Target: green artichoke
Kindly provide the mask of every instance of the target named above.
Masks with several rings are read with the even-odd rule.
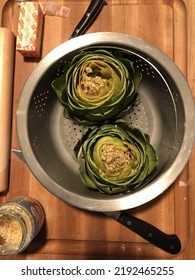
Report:
[[[76,55],[70,63],[66,63],[64,67],[64,74],[56,78],[52,83],[53,89],[64,106],[64,113],[65,117],[75,120],[84,125],[94,125],[111,119],[122,118],[129,110],[133,103],[134,104],[138,97],[137,89],[138,89],[142,76],[139,72],[135,71],[133,64],[130,60],[119,55],[115,55],[105,50],[96,50],[92,51],[87,51]]]
[[[81,176],[86,186],[92,189],[109,194],[115,194],[127,191],[129,190],[134,191],[138,189],[146,178],[150,175],[157,165],[158,161],[157,153],[149,142],[149,136],[141,131],[138,127],[131,125],[124,120],[118,120],[113,123],[109,123],[94,127],[86,128],[82,137],[76,145],[74,150],[80,165],[80,170]]]

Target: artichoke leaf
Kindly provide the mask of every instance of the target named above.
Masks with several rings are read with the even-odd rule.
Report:
[[[156,154],[154,149],[152,145],[148,144],[146,147],[146,153],[148,157],[149,161],[148,162],[148,173],[151,173],[155,167],[156,167],[158,162],[158,158],[157,154]]]
[[[53,81],[51,85],[54,90],[56,93],[56,94],[62,103],[64,102],[63,99],[63,95],[64,91],[66,88],[66,84],[64,78],[64,76],[61,76],[59,77]]]

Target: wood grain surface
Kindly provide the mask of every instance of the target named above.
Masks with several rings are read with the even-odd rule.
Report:
[[[9,192],[0,194],[0,202],[2,203],[17,195],[29,195],[40,201],[45,209],[46,221],[41,231],[27,249],[21,254],[8,257],[1,257],[0,259],[195,259],[195,206],[194,202],[195,198],[195,148],[194,148],[188,163],[179,177],[171,187],[159,197],[153,201],[128,212],[153,224],[168,233],[177,233],[182,243],[182,251],[178,256],[173,256],[155,247],[110,218],[103,215],[75,208],[58,199],[46,190],[34,177],[25,163],[11,152],[10,159],[11,166],[10,173]],[[144,39],[159,48],[174,60],[188,81],[194,96],[195,92],[195,69],[194,65],[195,57],[194,43],[195,33],[195,1],[189,0],[107,0],[99,16],[87,32],[108,31],[126,33]],[[64,18],[45,16],[42,46],[42,58],[51,50],[68,39],[76,25],[91,1],[67,0],[57,2],[71,9],[69,18]],[[12,149],[19,149],[16,127],[16,112],[21,90],[26,80],[38,62],[37,60],[24,59],[21,54],[16,52],[15,57],[14,88],[14,96],[12,116]],[[3,23],[16,34],[19,9],[15,2],[11,0],[5,5]]]

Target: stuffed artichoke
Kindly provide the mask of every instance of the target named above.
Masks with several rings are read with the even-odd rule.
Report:
[[[72,119],[84,125],[93,125],[101,123],[111,119],[121,118],[128,112],[132,104],[137,100],[138,96],[137,90],[139,86],[142,77],[140,73],[135,70],[131,61],[119,55],[115,55],[105,50],[95,50],[83,52],[75,56],[70,63],[66,63],[64,68],[63,75],[56,78],[52,83],[53,89],[64,106],[64,113],[65,117]]]
[[[157,165],[158,161],[157,153],[149,142],[149,138],[147,134],[145,134],[137,127],[131,125],[124,120],[119,120],[113,123],[109,123],[98,126],[87,128],[81,139],[80,139],[75,147],[75,151],[80,167],[80,172],[83,180],[87,187],[109,194],[115,194],[127,191],[129,190],[134,191],[138,189],[146,178],[150,175]]]

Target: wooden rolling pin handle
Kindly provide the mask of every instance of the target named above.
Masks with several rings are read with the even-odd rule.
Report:
[[[10,157],[11,125],[12,105],[13,85],[13,75],[14,63],[15,43],[15,39],[14,35],[11,31],[6,28],[0,28],[0,192],[7,191],[9,184],[9,165]]]

